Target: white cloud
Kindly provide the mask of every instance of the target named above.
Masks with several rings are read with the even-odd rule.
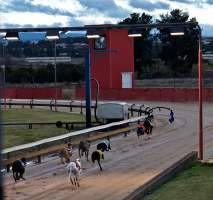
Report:
[[[87,25],[98,24],[102,24],[111,22],[113,24],[117,23],[118,21],[117,19],[108,17],[101,16],[97,16],[93,15],[95,16],[85,16],[77,17],[76,19],[80,20],[78,21],[82,21],[85,22],[83,23]]]
[[[167,3],[170,7],[170,10],[160,9],[152,9],[145,10],[146,7],[136,8],[130,5],[137,5],[135,4],[129,4],[135,0],[131,0],[84,0],[6,0],[0,0],[0,26],[3,27],[3,24],[11,24],[23,26],[30,24],[33,26],[45,25],[49,26],[60,23],[63,26],[76,26],[80,26],[84,24],[93,24],[112,23],[116,23],[122,20],[130,14],[134,12],[138,12],[140,13],[145,12],[148,14],[152,15],[155,19],[159,17],[160,14],[164,14],[171,11],[172,9],[176,9],[178,8],[189,13],[190,18],[196,17],[199,23],[209,25],[213,25],[213,0],[153,0],[149,0],[150,4],[155,8],[160,8],[157,6],[157,2],[160,2],[166,5]],[[143,0],[137,0],[139,6],[140,1],[143,2]],[[100,5],[96,5],[99,1]],[[17,7],[15,2],[18,3]],[[105,5],[103,8],[101,5]],[[209,2],[205,3],[202,2]]]
[[[44,0],[46,1],[42,0],[35,0],[31,2],[35,5],[39,5],[50,6],[51,8],[55,8],[67,11],[72,13],[76,13],[74,14],[78,15],[78,12],[83,10],[83,8],[80,3],[76,0]]]
[[[19,12],[13,12],[9,13],[4,13],[2,16],[2,24],[6,23],[11,24],[21,24],[19,25],[32,24],[33,26],[44,25],[50,25],[54,23],[60,23],[64,26],[66,26],[68,23],[68,17],[64,16],[54,16],[41,13]]]

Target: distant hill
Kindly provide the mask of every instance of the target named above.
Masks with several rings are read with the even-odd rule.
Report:
[[[20,40],[25,41],[23,42],[27,41],[36,42],[36,41],[45,40],[45,37],[46,33],[44,32],[23,32],[18,36],[20,36]],[[61,34],[60,36],[61,38],[74,37],[72,38],[79,37],[85,37],[85,33],[81,32],[80,33],[74,32],[68,32],[65,34]]]
[[[47,33],[35,32],[23,32],[19,34],[20,40],[25,41],[33,41],[31,42],[42,40],[46,39],[45,38],[45,34]]]

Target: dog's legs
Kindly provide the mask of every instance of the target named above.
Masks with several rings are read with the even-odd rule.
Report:
[[[22,178],[23,180],[27,180],[23,177],[23,173],[20,173],[20,178]]]
[[[77,187],[77,180],[75,175],[73,181],[74,179],[74,186]]]
[[[13,177],[16,183],[17,180],[15,174],[15,172],[13,172]]]
[[[74,182],[76,188],[77,185],[77,181],[76,177],[74,177]]]
[[[21,179],[20,178],[19,172],[17,172],[15,173],[16,179],[17,180]]]
[[[72,183],[73,186],[74,184],[74,183],[72,179],[71,174],[69,174],[69,178],[71,183]]]
[[[85,153],[87,160],[88,161],[89,161],[88,156],[89,158],[89,151],[86,151]]]
[[[76,185],[76,181],[74,176],[73,181],[75,187]]]
[[[76,177],[76,186],[80,187],[79,181],[79,177]]]
[[[79,150],[79,158],[81,158],[82,153],[80,147]]]
[[[138,132],[137,135],[137,136],[139,140],[139,136],[140,136]]]
[[[100,163],[100,159],[97,160],[97,161],[101,171],[102,171],[102,168]]]

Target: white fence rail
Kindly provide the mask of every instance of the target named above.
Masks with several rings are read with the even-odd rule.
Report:
[[[54,151],[58,150],[59,146],[64,145],[64,141],[71,140],[73,144],[78,144],[80,140],[88,139],[89,140],[94,140],[94,138],[99,138],[106,137],[106,135],[113,135],[117,134],[122,133],[122,131],[128,130],[135,129],[135,125],[137,124],[138,120],[145,120],[143,119],[147,116],[142,116],[138,117],[125,120],[95,127],[68,133],[63,135],[53,137],[44,139],[31,143],[21,145],[12,147],[10,148],[3,149],[2,154],[4,161],[5,164],[8,164],[17,159],[23,156],[29,159],[44,155]],[[53,147],[55,146],[56,148]]]

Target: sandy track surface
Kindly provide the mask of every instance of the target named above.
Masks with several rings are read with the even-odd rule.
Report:
[[[105,152],[105,159],[102,163],[103,171],[100,172],[98,165],[87,161],[83,158],[82,164],[85,169],[81,177],[80,188],[76,189],[72,186],[68,180],[68,175],[64,165],[60,164],[58,157],[46,158],[43,163],[39,165],[26,166],[26,181],[21,181],[14,185],[11,174],[5,175],[5,190],[6,200],[65,200],[69,199],[76,200],[86,199],[93,200],[118,200],[122,199],[141,185],[178,160],[186,154],[197,149],[197,104],[166,103],[154,103],[146,103],[155,107],[156,105],[169,106],[174,109],[175,115],[175,121],[172,125],[168,123],[168,112],[162,111],[156,115],[155,122],[156,126],[153,131],[153,135],[151,139],[143,139],[138,140],[135,132],[130,133],[125,139],[122,135],[112,138],[112,150],[109,152]],[[205,158],[213,157],[213,104],[205,104],[204,109],[204,150]],[[95,142],[92,146],[91,151],[95,149]],[[77,151],[72,158],[75,159],[77,156]]]

